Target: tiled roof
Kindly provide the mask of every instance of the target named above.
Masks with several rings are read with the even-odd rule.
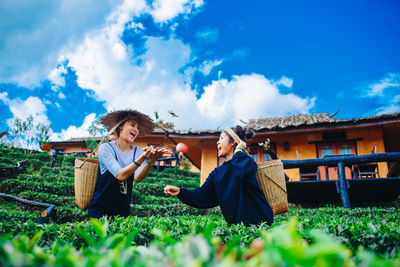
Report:
[[[275,130],[289,128],[308,127],[318,125],[332,125],[344,123],[345,124],[354,124],[366,122],[370,122],[392,120],[400,121],[400,113],[385,114],[353,119],[333,119],[335,113],[330,115],[327,113],[316,113],[312,114],[305,114],[276,117],[253,119],[251,119],[245,127],[249,127],[257,131],[267,130]],[[192,136],[213,135],[219,134],[223,129],[218,129],[216,130],[203,130],[199,131],[183,130],[167,130],[170,135]],[[78,138],[72,138],[64,142],[82,142],[88,139],[94,139],[99,141],[103,137],[82,137]],[[155,128],[153,133],[157,135],[163,134],[166,132],[160,128]]]
[[[295,127],[307,125],[312,125],[321,123],[332,122],[337,121],[326,113],[317,113],[315,114],[305,114],[288,116],[280,117],[275,117],[255,119],[251,119],[246,126],[256,130],[268,129],[268,130],[280,128]]]
[[[396,120],[400,120],[400,113],[395,113],[389,114],[377,115],[368,117],[353,119],[334,119],[333,117],[336,113],[330,115],[327,113],[316,113],[312,114],[305,114],[288,116],[280,117],[262,118],[258,119],[251,119],[245,127],[249,127],[257,131],[262,130],[273,130],[289,128],[305,127],[309,126],[320,125],[328,125],[345,123],[353,123],[353,124],[365,122],[382,121],[394,119]]]

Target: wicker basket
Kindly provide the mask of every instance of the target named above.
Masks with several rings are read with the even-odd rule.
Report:
[[[273,160],[258,164],[258,169],[256,175],[256,177],[263,192],[267,199],[269,204],[273,210],[273,214],[276,215],[282,213],[288,212],[288,205],[286,185],[282,162],[279,160]]]
[[[86,209],[89,206],[94,190],[98,173],[99,163],[98,159],[82,158],[77,158],[75,161],[75,168],[74,177],[75,175],[74,183],[75,197],[76,205],[82,209]]]

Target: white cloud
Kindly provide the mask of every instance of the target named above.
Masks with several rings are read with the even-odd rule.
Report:
[[[58,97],[58,98],[62,99],[66,99],[66,96],[61,92],[59,92]]]
[[[263,76],[258,74],[235,76],[229,81],[225,79],[215,81],[210,85],[204,88],[206,90],[197,103],[197,105],[202,114],[216,121],[220,121],[225,126],[237,124],[239,119],[246,120],[263,116],[279,116],[300,113],[308,113],[315,103],[316,98],[302,98],[293,94],[281,94],[277,86]]]
[[[156,0],[152,2],[152,7],[149,12],[153,17],[155,22],[161,23],[166,22],[176,17],[180,14],[189,14],[193,12],[198,8],[203,5],[203,0]]]
[[[287,87],[287,88],[291,88],[293,84],[293,80],[287,77],[283,76],[279,80],[274,82],[275,85],[279,86],[281,85]]]
[[[383,79],[368,86],[367,97],[374,97],[376,100],[376,102],[381,104],[381,106],[373,111],[373,114],[378,114],[378,115],[390,113],[400,112],[400,108],[399,104],[400,100],[400,73],[388,73]]]
[[[72,20],[72,28],[81,24],[80,19],[76,20],[74,10],[81,16],[87,15],[82,7],[76,8],[78,1],[63,1],[61,6],[47,4],[49,13],[60,15],[61,10],[65,11],[54,26],[42,27],[55,19],[55,15],[47,18],[37,16],[31,19],[40,21],[41,28],[32,24],[31,30],[37,30],[39,35],[27,34],[28,43],[16,42],[11,38],[21,33],[22,29],[12,32],[5,42],[15,43],[17,47],[23,44],[29,46],[29,36],[37,50],[34,58],[26,61],[28,65],[13,76],[21,85],[27,81],[38,82],[43,75],[51,80],[55,86],[54,91],[65,85],[64,75],[68,66],[76,72],[78,85],[83,88],[93,90],[97,99],[105,102],[106,110],[111,110],[132,107],[151,115],[157,110],[163,119],[172,120],[166,111],[173,109],[180,117],[172,119],[178,129],[186,128],[201,129],[207,128],[214,129],[219,125],[229,126],[237,123],[238,118],[247,119],[262,116],[284,115],[294,113],[306,113],[313,107],[315,99],[302,98],[293,94],[283,94],[279,92],[278,85],[290,87],[294,81],[284,76],[278,81],[273,82],[258,74],[235,76],[230,80],[220,78],[204,88],[204,93],[200,99],[196,99],[196,92],[191,90],[191,78],[196,68],[207,76],[213,68],[221,64],[223,60],[209,60],[198,66],[186,68],[196,57],[190,46],[172,35],[168,38],[145,37],[145,52],[136,57],[133,46],[128,46],[121,40],[122,34],[126,27],[133,28],[139,32],[145,27],[139,23],[132,23],[133,19],[147,13],[151,14],[156,22],[163,23],[173,20],[177,16],[191,14],[204,4],[202,0],[156,0],[148,7],[145,0],[126,1],[116,7],[101,3],[96,11],[100,14],[86,19],[82,29],[72,29],[58,25]],[[8,102],[15,116],[33,113],[43,121],[48,121],[45,115],[46,109],[43,103],[37,98],[31,97],[26,100],[9,100],[6,93],[1,93],[0,99]],[[86,135],[88,129],[94,118],[94,114],[89,114],[81,126],[71,126],[57,134],[53,134],[53,138],[64,139]],[[218,31],[214,29],[207,29],[196,34],[199,38],[218,39]],[[56,43],[49,48],[42,44],[54,39]],[[63,35],[72,34],[71,39],[58,37],[59,32]],[[85,7],[95,6],[98,2],[88,2]],[[65,100],[65,95],[59,91],[58,97]],[[104,15],[113,10],[104,21]],[[7,49],[2,49],[0,54],[5,54]],[[16,64],[22,64],[17,56]],[[58,64],[54,62],[53,58],[58,58]],[[50,31],[54,36],[49,39]],[[27,9],[34,9],[33,4]],[[51,69],[50,65],[58,67]],[[170,27],[177,27],[176,23]],[[89,28],[96,28],[88,32]],[[67,44],[63,47],[59,43]],[[142,62],[139,66],[135,62]],[[25,72],[25,77],[20,75]]]
[[[21,119],[25,119],[29,116],[32,115],[36,123],[42,123],[49,124],[49,121],[45,113],[46,111],[46,107],[38,97],[34,97],[30,96],[24,101],[18,98],[14,99],[8,101],[9,108],[14,117],[6,121],[11,127],[13,119],[17,117]]]
[[[386,77],[377,82],[370,85],[367,92],[368,96],[384,96],[384,91],[387,89],[395,87],[400,87],[400,73],[390,73],[386,75]]]
[[[238,59],[243,59],[247,57],[250,53],[249,48],[245,47],[238,49],[233,52],[231,58]]]
[[[201,65],[199,69],[205,76],[209,75],[209,74],[213,68],[221,64],[222,62],[222,60],[206,60]]]
[[[24,1],[5,0],[1,2],[0,16],[1,20],[0,25],[0,82],[5,83],[17,83],[21,86],[29,87],[33,87],[37,85],[46,78],[57,63],[60,51],[74,45],[73,44],[80,41],[86,32],[103,24],[105,16],[116,6],[120,4],[120,0],[114,1],[102,0],[104,1],[92,0],[85,1],[75,0],[56,0]]]
[[[9,100],[8,98],[8,94],[7,92],[3,92],[1,93],[0,94],[0,100],[1,100],[5,103],[3,104],[8,104]]]
[[[208,27],[202,31],[196,32],[195,35],[197,38],[208,43],[216,42],[218,38],[218,29],[214,28],[212,29]]]
[[[133,29],[136,34],[140,33],[143,29],[144,31],[144,27],[142,23],[137,23],[133,21],[131,21],[126,28],[126,29],[130,30],[128,29]]]
[[[140,65],[133,64],[138,58],[134,58],[133,48],[124,44],[120,39],[126,23],[134,16],[141,14],[146,5],[140,6],[135,5],[122,7],[108,17],[106,24],[103,28],[88,34],[83,43],[72,52],[64,56],[68,59],[68,66],[73,68],[76,72],[78,85],[83,88],[92,89],[99,100],[105,101],[107,110],[112,110],[130,107],[136,108],[149,114],[158,111],[164,118],[168,116],[167,110],[171,109],[180,114],[186,113],[195,100],[195,92],[191,91],[189,85],[185,84],[188,80],[185,74],[180,74],[180,69],[190,61],[191,49],[180,40],[173,37],[167,39],[155,37],[148,37],[145,43],[146,52],[139,57],[144,63]]]
[[[277,86],[260,74],[234,76],[232,80],[219,80],[204,88],[205,92],[200,99],[196,99],[196,93],[190,89],[191,83],[192,68],[184,69],[197,56],[192,54],[191,47],[173,36],[168,38],[152,37],[145,39],[145,52],[139,56],[135,56],[135,52],[131,46],[127,46],[120,40],[126,24],[135,16],[142,14],[146,8],[145,4],[141,5],[130,5],[126,2],[109,16],[103,28],[91,32],[87,34],[84,41],[72,52],[64,54],[62,58],[68,59],[68,66],[76,72],[78,85],[83,88],[93,90],[98,100],[105,102],[108,111],[131,107],[151,115],[157,110],[163,119],[172,120],[167,112],[172,109],[179,117],[173,120],[177,129],[202,129],[206,128],[214,129],[219,125],[229,126],[237,122],[238,118],[248,119],[263,116],[281,115],[293,113],[307,113],[314,104],[315,99],[302,98],[292,94],[281,94]],[[221,64],[221,60],[203,62],[197,69],[208,75],[212,68]],[[283,85],[290,86],[293,81],[283,76],[279,82]],[[175,17],[178,11],[185,12],[185,9],[172,5],[175,9]],[[170,20],[170,15],[159,15],[158,19]],[[69,136],[79,132],[71,128]],[[170,0],[159,6],[160,10],[169,2]],[[170,10],[166,8],[165,14],[172,14]],[[139,65],[135,64],[138,60],[143,63]],[[182,4],[183,0],[175,2]]]
[[[88,137],[90,136],[89,132],[89,128],[92,124],[96,117],[96,113],[92,113],[88,115],[87,115],[84,120],[81,126],[78,127],[74,126],[70,126],[66,129],[62,129],[61,132],[57,133],[53,133],[49,139],[53,141],[68,140],[74,137]]]
[[[400,112],[400,106],[397,104],[390,104],[392,105],[385,106],[377,109],[375,113],[378,115],[393,113],[395,113]]]
[[[60,65],[52,70],[48,76],[49,80],[51,80],[54,84],[55,86],[60,87],[64,87],[65,85],[65,80],[64,76],[67,72],[67,71],[64,66],[60,64]],[[55,91],[57,89],[55,88],[51,88]]]

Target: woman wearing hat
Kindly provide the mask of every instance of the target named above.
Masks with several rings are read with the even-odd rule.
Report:
[[[94,192],[88,210],[88,216],[98,218],[104,216],[121,216],[126,217],[130,215],[130,205],[132,193],[133,181],[140,183],[149,173],[153,164],[158,158],[171,156],[171,152],[163,148],[146,147],[142,148],[134,146],[133,143],[138,136],[151,133],[154,127],[152,120],[146,115],[134,110],[129,109],[113,112],[108,114],[101,119],[101,123],[109,130],[115,128],[116,140],[100,145],[98,154],[100,171],[97,178]]]
[[[239,125],[235,129],[227,128],[221,134],[217,144],[219,157],[223,157],[225,161],[222,165],[214,169],[201,187],[191,190],[174,186],[167,186],[163,189],[166,196],[177,196],[185,204],[198,208],[211,208],[219,205],[225,219],[229,225],[243,223],[247,225],[265,222],[270,225],[273,223],[273,212],[256,179],[257,165],[251,157],[245,153],[246,144],[245,141],[253,137],[254,131],[244,131]]]

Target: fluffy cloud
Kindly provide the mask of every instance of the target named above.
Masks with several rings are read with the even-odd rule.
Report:
[[[201,66],[200,66],[199,70],[206,76],[210,73],[213,68],[221,64],[222,62],[222,60],[205,60]]]
[[[203,5],[203,0],[156,0],[152,2],[152,6],[149,12],[153,17],[155,22],[163,23],[173,19],[180,14],[189,14],[195,12],[197,8]]]
[[[38,97],[29,97],[24,101],[18,98],[14,99],[9,99],[6,92],[0,94],[0,99],[4,104],[8,105],[10,110],[13,115],[13,117],[7,120],[7,124],[11,127],[13,122],[15,118],[25,119],[29,116],[32,115],[34,119],[35,123],[39,123],[50,124],[46,114],[46,107]]]
[[[370,85],[367,92],[368,96],[383,96],[386,89],[388,89],[396,87],[400,87],[400,74],[398,73],[390,73],[386,75],[386,77],[377,82]]]
[[[87,90],[93,91],[96,99],[105,103],[105,107],[108,111],[124,108],[134,108],[151,115],[154,111],[158,111],[162,119],[172,120],[178,129],[214,129],[218,126],[226,127],[238,123],[238,119],[248,119],[263,116],[285,115],[295,113],[307,113],[314,106],[315,98],[303,98],[294,94],[284,94],[279,91],[279,86],[291,87],[294,81],[283,76],[279,81],[272,81],[261,75],[256,74],[235,76],[229,79],[220,79],[213,81],[204,88],[204,94],[197,100],[195,91],[191,90],[192,76],[195,71],[200,71],[207,76],[212,69],[221,64],[223,60],[207,60],[198,66],[192,64],[197,61],[197,56],[190,46],[172,33],[169,37],[144,36],[144,50],[137,54],[135,48],[121,40],[124,30],[130,29],[140,35],[145,26],[132,21],[146,13],[152,15],[155,22],[160,24],[169,23],[178,16],[186,16],[195,12],[204,2],[200,0],[156,0],[149,6],[146,0],[127,0],[118,6],[100,5],[101,12],[94,11],[103,14],[112,9],[106,19],[86,19],[82,29],[74,31],[70,39],[56,37],[60,31],[64,35],[68,35],[70,30],[62,27],[47,29],[40,28],[34,47],[42,47],[41,38],[48,40],[48,32],[52,30],[58,45],[59,38],[67,45],[62,46],[53,44],[47,49],[47,53],[41,50],[35,51],[35,58],[26,61],[27,65],[12,74],[12,80],[23,84],[27,81],[37,82],[43,77],[51,80],[54,85],[53,89],[61,100],[66,97],[58,88],[65,85],[66,67],[76,72],[78,86]],[[24,112],[48,121],[45,116],[46,108],[37,97],[31,97],[24,101],[7,99],[7,93],[1,93],[0,99],[9,105],[13,113]],[[86,117],[80,126],[71,126],[51,135],[53,140],[64,140],[74,137],[89,136],[88,129],[97,115],[93,113]],[[58,23],[65,23],[68,17],[74,24],[79,25],[72,17],[72,10],[74,6],[80,17],[85,15],[82,7],[76,8],[78,1],[71,1],[60,6],[52,6],[53,13],[59,14],[58,9],[66,11]],[[216,29],[202,32],[203,35],[218,37]],[[169,118],[168,110],[173,110],[179,117]],[[0,64],[0,83],[2,78],[4,66]],[[41,26],[50,20],[42,18]],[[98,2],[88,2],[88,7]],[[5,53],[7,49],[0,51],[0,56]],[[5,41],[12,43],[11,36]],[[26,78],[22,77],[20,73],[26,73]],[[15,65],[20,61],[17,55]],[[33,22],[33,30],[38,29]],[[52,62],[55,57],[59,62]],[[177,27],[175,21],[172,27]],[[37,71],[32,77],[32,71]]]
[[[208,43],[216,42],[218,38],[218,31],[216,28],[212,29],[207,27],[202,31],[196,32],[195,35],[198,39],[204,41]]]
[[[96,113],[92,113],[88,115],[87,115],[84,120],[81,126],[78,127],[74,126],[70,126],[66,129],[62,129],[60,133],[52,133],[50,140],[54,141],[67,140],[68,140],[74,137],[88,137],[90,136],[89,132],[89,128],[92,124],[96,117]]]
[[[52,70],[48,76],[49,80],[51,80],[54,84],[55,86],[52,87],[53,90],[56,90],[56,87],[64,87],[65,85],[65,79],[64,77],[67,72],[67,71],[64,66],[65,65],[60,65]]]
[[[8,94],[7,92],[4,92],[0,93],[0,100],[1,100],[6,104],[8,104],[9,100],[8,98]]]
[[[397,104],[393,104],[386,106],[378,108],[375,113],[378,115],[393,113],[400,112],[400,103],[397,102]]]
[[[213,130],[219,125],[227,126],[238,122],[239,118],[247,119],[262,116],[269,116],[308,112],[314,104],[315,99],[302,98],[293,94],[281,94],[276,86],[281,85],[291,87],[293,81],[285,76],[275,83],[271,82],[263,76],[255,74],[251,75],[234,76],[231,81],[225,80],[214,81],[208,86],[204,88],[204,93],[200,99],[196,99],[196,93],[190,89],[192,69],[182,70],[196,58],[189,45],[171,35],[169,38],[153,37],[146,37],[144,47],[146,51],[137,57],[133,48],[120,40],[125,26],[134,27],[129,22],[131,18],[143,13],[148,7],[141,5],[128,5],[124,4],[109,16],[104,27],[86,35],[85,40],[73,51],[62,56],[68,59],[68,65],[77,73],[77,81],[80,87],[93,90],[98,100],[104,101],[108,111],[124,108],[135,108],[148,114],[158,111],[162,119],[170,119],[167,111],[172,109],[179,117],[174,119],[175,126],[179,129],[187,128],[200,129],[208,128]],[[175,1],[175,5],[166,6],[167,0],[163,5],[152,4],[160,12],[161,8],[165,8],[165,14],[177,14],[181,12],[188,12],[183,1]],[[222,60],[204,61],[197,69],[207,75],[216,66],[222,63]],[[172,17],[164,15],[163,19],[167,20]],[[193,2],[184,2],[193,6]],[[174,12],[170,13],[170,8],[174,8]],[[161,14],[156,20],[161,20]]]
[[[78,77],[77,81],[80,87],[93,90],[98,100],[105,101],[107,110],[113,110],[122,108],[133,107],[150,114],[157,110],[165,119],[168,115],[167,110],[172,109],[179,114],[187,113],[191,106],[195,101],[195,93],[190,90],[188,77],[179,70],[191,61],[191,48],[180,40],[173,37],[166,39],[159,37],[147,37],[145,44],[145,53],[135,58],[135,51],[120,40],[125,26],[133,16],[137,16],[146,10],[145,2],[143,5],[122,6],[110,15],[105,26],[101,29],[94,31],[87,35],[83,43],[72,52],[63,56],[68,59],[68,66],[75,70]],[[169,9],[163,4],[158,10],[163,7]],[[142,64],[134,64],[140,60]],[[176,8],[177,11],[186,9]],[[185,3],[179,0],[181,5]]]
[[[367,93],[367,97],[372,97],[376,98],[377,103],[381,103],[381,107],[377,108],[373,113],[379,115],[389,113],[400,112],[400,73],[388,73],[384,78],[368,86]]]
[[[278,86],[280,85],[284,86],[288,88],[291,88],[293,84],[293,80],[287,77],[283,76],[284,77],[280,77],[282,78],[277,81],[273,83]]]
[[[60,51],[69,47],[80,40],[88,30],[98,27],[104,22],[104,17],[116,6],[120,4],[120,1],[105,1],[91,0],[87,1],[73,0],[61,0],[19,1],[7,0],[2,2],[0,12],[1,21],[0,26],[0,82],[9,83],[17,83],[22,86],[28,87],[32,87],[39,84],[42,80],[46,79],[52,68],[57,65]]]
[[[229,81],[225,79],[215,81],[210,85],[204,88],[204,93],[196,104],[202,114],[216,121],[221,122],[224,126],[233,125],[239,123],[239,119],[247,120],[264,116],[278,116],[301,113],[308,113],[314,105],[316,98],[302,98],[294,94],[281,94],[276,84],[272,82],[263,76],[258,74],[235,76]]]

